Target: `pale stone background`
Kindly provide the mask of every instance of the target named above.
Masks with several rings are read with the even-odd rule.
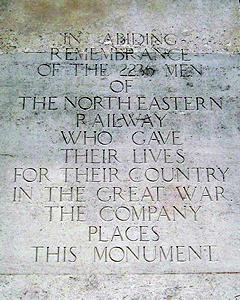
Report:
[[[237,96],[239,89],[238,69],[239,65],[239,5],[237,0],[222,1],[218,0],[150,1],[80,1],[68,0],[12,1],[2,0],[1,5],[1,87],[1,121],[2,161],[1,184],[2,188],[1,203],[1,282],[0,299],[126,299],[131,300],[156,299],[197,299],[240,299],[239,274],[239,201],[238,197],[239,135],[239,108]],[[173,32],[182,37],[182,46],[187,47],[192,55],[196,55],[196,61],[207,65],[209,69],[199,92],[199,77],[194,77],[187,81],[164,82],[164,93],[167,94],[169,88],[203,95],[214,94],[222,96],[228,103],[227,108],[218,113],[196,114],[185,116],[190,125],[183,127],[186,138],[184,146],[196,165],[207,160],[208,165],[230,166],[233,171],[229,189],[234,197],[232,203],[223,203],[217,210],[217,216],[224,216],[221,224],[217,223],[213,229],[215,238],[224,245],[224,254],[232,253],[225,261],[214,267],[206,265],[201,269],[191,266],[184,269],[185,274],[160,274],[155,268],[153,274],[140,268],[137,276],[134,264],[128,268],[120,267],[121,274],[117,275],[118,269],[113,269],[112,273],[105,269],[97,269],[84,263],[76,269],[51,266],[33,266],[24,256],[27,250],[21,245],[30,246],[39,235],[39,241],[57,238],[55,227],[43,228],[44,214],[41,208],[41,200],[35,205],[25,204],[14,213],[10,200],[10,191],[5,187],[11,187],[12,170],[18,164],[23,164],[22,155],[25,165],[44,164],[46,155],[56,152],[58,139],[57,132],[64,116],[66,122],[71,122],[71,115],[67,116],[62,113],[51,116],[39,113],[38,121],[33,113],[20,111],[14,100],[20,95],[29,91],[39,94],[44,90],[61,94],[67,90],[59,81],[48,83],[48,79],[39,82],[32,71],[37,62],[44,61],[45,54],[36,54],[36,52],[48,52],[51,46],[61,46],[60,32],[82,31],[82,47],[98,45],[107,32],[150,32],[155,29],[164,32]],[[61,156],[53,154],[47,165],[53,167],[61,162]],[[84,86],[85,91],[97,92],[98,87],[90,82]],[[195,236],[196,240],[208,236],[208,227],[203,219],[204,237]],[[135,92],[147,93],[139,80]],[[77,91],[79,87],[76,80],[70,91]],[[210,129],[200,125],[203,118],[206,124],[212,124]],[[211,211],[206,211],[207,220],[212,221]],[[39,130],[50,133],[51,143],[46,133],[39,135]],[[104,95],[105,87],[104,81],[99,84]],[[157,91],[158,83],[156,78],[152,85]],[[67,226],[74,238],[74,228]],[[176,125],[178,120],[173,119],[169,124]],[[212,146],[209,154],[209,135]],[[56,126],[56,132],[51,130],[51,125]],[[29,235],[29,226],[35,235]],[[189,235],[195,229],[189,227]],[[193,139],[187,139],[194,132]],[[64,237],[71,240],[71,235]],[[40,226],[43,233],[39,233]],[[32,223],[27,223],[30,218]],[[170,271],[174,273],[174,267]]]

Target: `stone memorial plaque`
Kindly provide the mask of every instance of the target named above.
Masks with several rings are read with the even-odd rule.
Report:
[[[239,274],[240,270],[239,175],[239,20],[238,1],[187,1],[92,1],[31,1],[1,1],[1,14],[2,20],[0,90],[1,112],[1,203],[1,249],[0,253],[1,299],[225,299],[240,299]]]

